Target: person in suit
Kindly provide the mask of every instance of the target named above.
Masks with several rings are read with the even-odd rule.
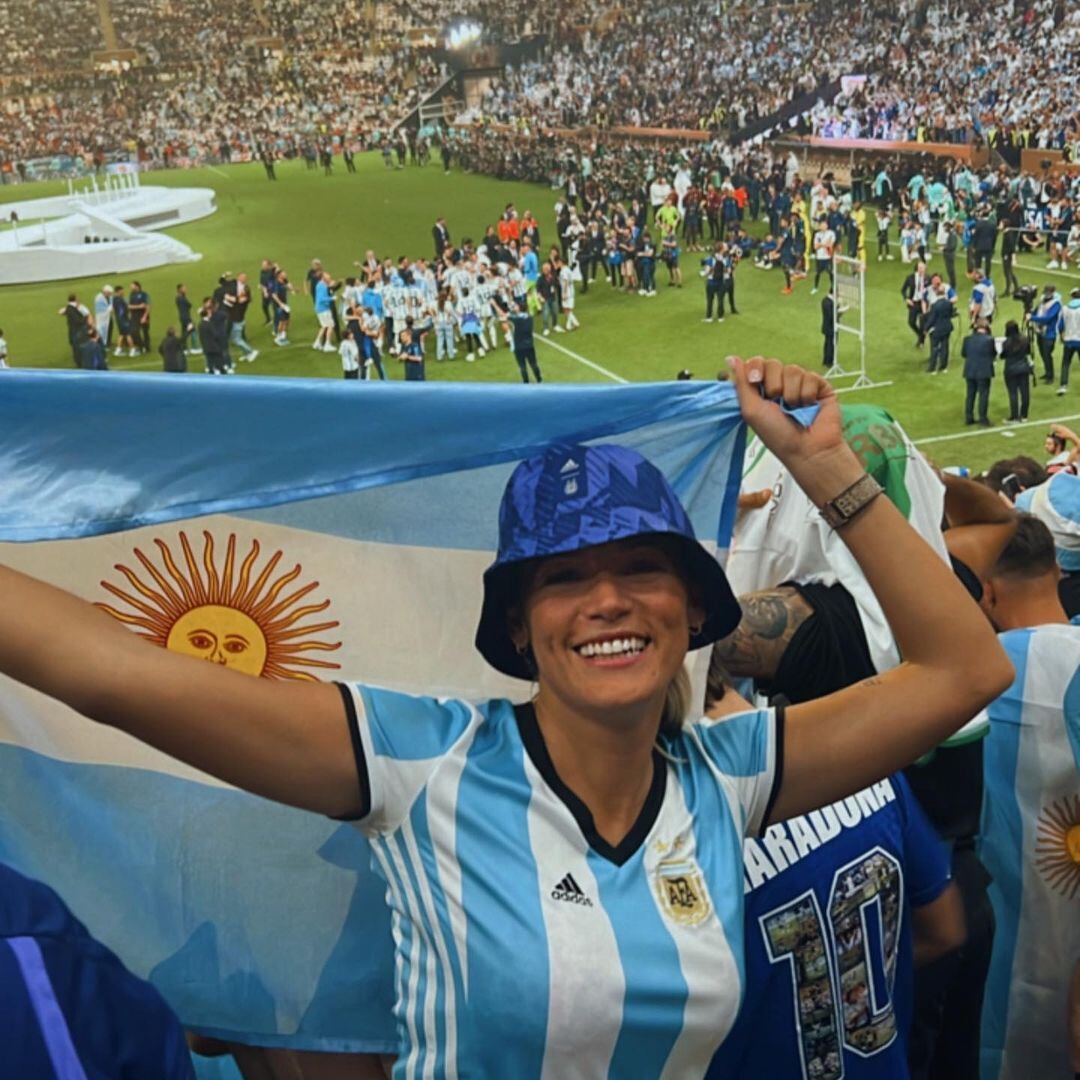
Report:
[[[602,267],[606,240],[602,223],[594,219],[589,224],[588,229],[581,239],[579,253],[579,262],[582,278],[582,292],[587,293],[590,281],[595,281],[598,268]]]
[[[76,294],[72,293],[68,297],[68,301],[64,308],[59,309],[58,314],[65,317],[69,344],[71,348],[73,361],[76,367],[81,366],[80,353],[80,347],[87,338],[89,329],[93,325],[89,310],[78,301]]]
[[[217,307],[212,299],[207,296],[200,310],[201,319],[198,328],[198,336],[205,359],[207,374],[229,374],[231,366],[228,353],[228,318],[223,308]]]
[[[964,340],[962,347],[964,362],[963,372],[966,384],[965,423],[971,425],[977,422],[984,427],[992,426],[988,416],[988,405],[991,380],[994,376],[994,362],[996,358],[996,348],[994,340],[990,333],[990,323],[981,318],[976,320],[973,331]],[[978,420],[974,414],[976,396],[978,400]]]
[[[432,229],[432,233],[434,244],[435,257],[436,261],[441,261],[444,253],[450,247],[451,241],[449,231],[444,217],[439,217],[436,221]]]
[[[821,326],[821,331],[824,340],[823,349],[823,366],[826,373],[835,365],[836,332],[836,306],[832,290],[826,293],[821,302],[822,321]]]
[[[954,290],[942,282],[939,275],[934,275],[927,293],[926,312],[924,320],[924,330],[930,341],[930,355],[927,370],[930,374],[944,373],[948,368],[950,339],[953,329],[953,320],[956,314]]]
[[[924,325],[925,299],[928,282],[925,262],[918,262],[914,271],[905,277],[901,290],[901,295],[907,306],[908,325],[915,335],[917,347],[922,347],[925,342],[926,333]]]
[[[90,327],[87,332],[87,336],[78,344],[79,360],[79,367],[84,370],[108,370],[105,347],[99,335],[96,327]]]
[[[956,272],[956,257],[960,244],[960,237],[963,227],[962,222],[950,222],[945,227],[946,231],[943,244],[941,248],[947,279],[951,288],[955,290],[957,285]]]
[[[976,267],[982,270],[988,278],[990,274],[994,250],[996,246],[998,231],[995,223],[985,211],[978,216],[972,229],[971,240],[971,247],[974,253]]]
[[[186,354],[184,346],[184,339],[178,335],[175,328],[170,326],[157,349],[163,360],[163,371],[168,372],[181,373],[187,370]]]

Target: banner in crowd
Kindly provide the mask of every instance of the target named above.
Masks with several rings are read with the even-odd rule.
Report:
[[[979,854],[993,878],[989,891],[995,915],[996,928],[983,1012],[981,1077],[985,1080],[1012,1080],[1070,1075],[1066,999],[1073,967],[1080,959],[1080,626],[1055,625],[1009,631],[1000,637],[1017,672],[1013,687],[989,707],[990,729],[984,752],[985,794]]]
[[[0,561],[73,591],[153,644],[269,679],[342,679],[472,698],[504,693],[521,701],[529,689],[488,669],[472,645],[481,599],[481,572],[493,556],[501,491],[516,462],[554,442],[611,441],[634,447],[662,468],[685,503],[700,538],[723,554],[734,518],[744,433],[731,387],[706,382],[611,387],[352,384],[325,381],[9,372],[0,402]],[[321,1050],[391,1051],[391,939],[382,883],[370,871],[367,844],[354,828],[245,794],[8,680],[0,680],[0,859],[55,888],[89,929],[160,990],[188,1027],[226,1039]],[[695,657],[699,683],[706,657]]]

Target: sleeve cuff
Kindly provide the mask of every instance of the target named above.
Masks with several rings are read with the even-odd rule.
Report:
[[[785,706],[776,706],[773,737],[774,741],[774,763],[772,784],[768,798],[756,832],[756,836],[762,836],[770,823],[770,819],[783,782],[785,713]]]
[[[358,821],[367,817],[371,810],[371,794],[370,779],[353,692],[343,683],[335,683],[342,697],[356,765],[360,799],[359,803],[360,809],[358,814],[332,818],[341,821]]]

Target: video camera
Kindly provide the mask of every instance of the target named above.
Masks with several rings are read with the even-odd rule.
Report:
[[[1013,294],[1013,299],[1023,304],[1025,315],[1030,315],[1034,306],[1038,291],[1037,287],[1033,285],[1027,284],[1018,287]]]

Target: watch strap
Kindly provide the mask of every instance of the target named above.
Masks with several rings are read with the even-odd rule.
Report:
[[[828,525],[834,529],[839,529],[848,523],[884,490],[881,486],[870,474],[865,474],[833,499],[827,502],[821,507],[820,512]]]

